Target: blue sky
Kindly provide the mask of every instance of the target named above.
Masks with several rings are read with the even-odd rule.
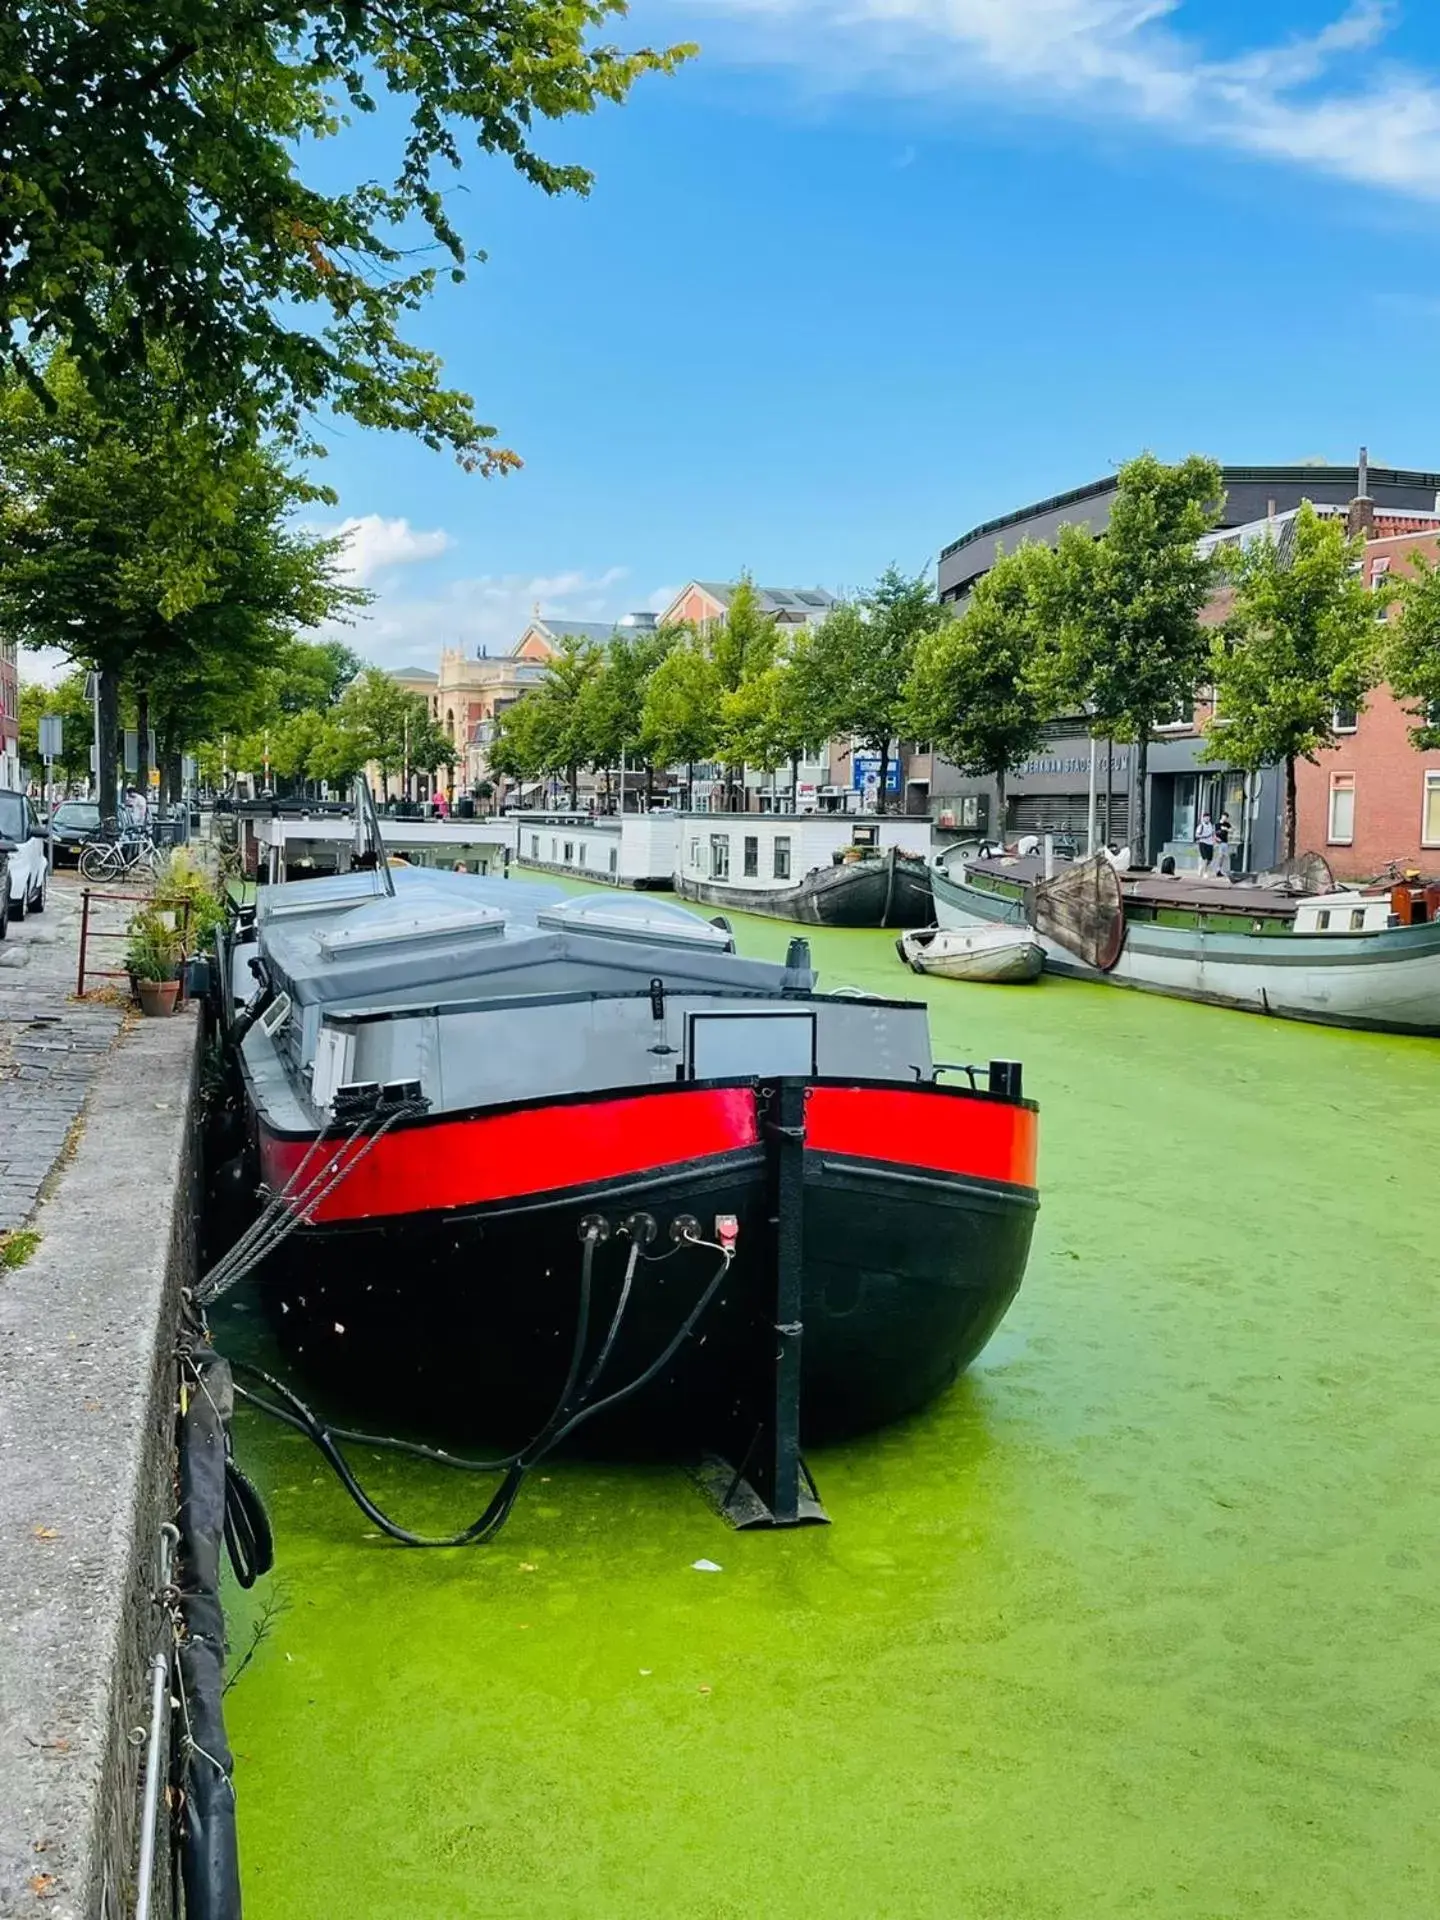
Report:
[[[658,602],[689,578],[730,578],[745,565],[767,583],[857,587],[892,561],[916,571],[974,522],[1089,479],[1147,446],[1168,457],[1199,449],[1231,462],[1353,459],[1361,441],[1379,462],[1440,468],[1440,409],[1432,367],[1440,313],[1440,21],[1428,0],[1349,7],[1334,0],[694,0],[641,0],[617,40],[699,40],[703,52],[675,78],[644,81],[626,106],[547,130],[543,150],[596,170],[589,200],[546,201],[493,161],[471,167],[452,206],[470,244],[489,253],[462,288],[444,288],[414,329],[527,464],[503,482],[464,476],[441,455],[344,426],[332,432],[325,477],[339,490],[358,570],[380,597],[353,643],[385,664],[434,664],[441,645],[506,647],[532,610],[595,619]],[[379,165],[381,129],[365,129],[334,160]]]

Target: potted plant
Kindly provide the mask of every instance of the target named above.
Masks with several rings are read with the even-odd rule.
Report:
[[[149,1017],[173,1014],[180,987],[177,968],[180,958],[180,943],[170,916],[151,908],[136,915],[130,924],[126,961],[143,1014]]]

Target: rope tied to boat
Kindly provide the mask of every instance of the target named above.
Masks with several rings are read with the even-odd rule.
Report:
[[[337,1145],[324,1131],[316,1135],[284,1186],[274,1191],[255,1221],[199,1282],[193,1295],[200,1307],[216,1301],[251,1272],[297,1228],[309,1224],[320,1205],[344,1182],[397,1123],[428,1111],[424,1099],[397,1103],[375,1125],[373,1113],[364,1115]],[[334,1155],[311,1176],[307,1185],[300,1187],[318,1153],[334,1146]],[[363,1141],[356,1153],[349,1151]]]

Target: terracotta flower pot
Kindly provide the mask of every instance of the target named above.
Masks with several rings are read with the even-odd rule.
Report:
[[[155,981],[142,979],[137,983],[137,987],[142,1014],[147,1017],[161,1017],[173,1014],[180,987],[180,980]]]

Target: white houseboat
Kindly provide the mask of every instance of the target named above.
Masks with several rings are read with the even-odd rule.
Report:
[[[817,924],[905,928],[927,926],[933,921],[930,872],[931,829],[929,819],[896,816],[687,813],[676,816],[680,848],[674,889],[684,898],[703,904]]]
[[[609,816],[559,811],[517,813],[506,817],[518,835],[516,857],[522,866],[624,888],[667,890],[673,885],[679,839],[678,818],[672,811],[656,811]]]

